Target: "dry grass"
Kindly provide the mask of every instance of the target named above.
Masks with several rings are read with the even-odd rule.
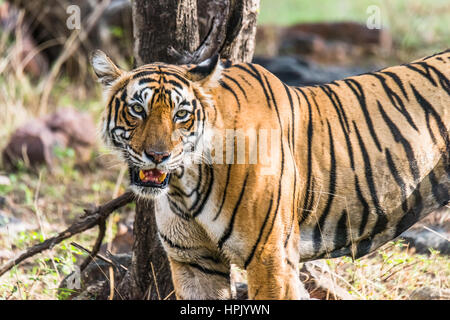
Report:
[[[430,254],[427,255],[414,253],[414,250],[409,249],[407,245],[400,240],[386,244],[377,251],[365,257],[352,261],[351,258],[340,258],[326,261],[332,273],[336,275],[335,278],[337,284],[344,288],[357,299],[372,300],[408,300],[415,289],[426,287],[432,287],[442,291],[449,289],[450,265],[450,259],[436,251],[430,250]]]

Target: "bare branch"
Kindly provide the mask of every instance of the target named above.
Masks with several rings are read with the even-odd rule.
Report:
[[[106,251],[107,257],[106,257],[98,253],[94,256],[101,260],[109,264],[109,265],[118,269],[120,268],[124,271],[128,271],[128,268],[123,265],[120,263],[114,260],[113,255],[108,251]],[[92,256],[92,260],[94,258],[93,251],[90,251],[79,244],[71,241],[71,245],[81,250],[86,252],[90,256]]]
[[[0,276],[1,276],[12,268],[28,258],[33,256],[45,250],[53,248],[57,244],[68,238],[92,228],[93,227],[100,224],[114,211],[126,205],[134,200],[134,195],[130,190],[120,196],[92,210],[85,210],[85,214],[82,216],[73,224],[64,231],[60,233],[56,236],[48,239],[41,243],[35,245],[25,251],[18,256],[5,263],[0,269]]]
[[[102,242],[104,238],[106,231],[106,219],[103,219],[98,223],[99,231],[96,241],[92,250],[92,251],[83,262],[80,267],[80,270],[83,271],[95,257],[98,253],[101,247]]]

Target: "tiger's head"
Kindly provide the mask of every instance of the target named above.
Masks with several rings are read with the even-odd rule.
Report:
[[[107,104],[103,118],[102,133],[104,141],[115,150],[128,165],[129,169],[131,189],[139,196],[150,197],[161,195],[169,185],[171,175],[181,169],[187,161],[191,160],[205,132],[208,114],[213,112],[213,103],[208,92],[217,82],[221,71],[220,59],[217,55],[198,65],[175,66],[162,63],[154,63],[142,66],[131,71],[120,70],[103,52],[96,50],[91,57],[91,63],[99,81],[103,86]]]

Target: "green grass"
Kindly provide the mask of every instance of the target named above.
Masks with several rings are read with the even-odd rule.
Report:
[[[303,22],[342,21],[354,21],[365,23],[369,16],[366,9],[373,4],[379,7],[382,26],[390,30],[399,47],[407,50],[416,49],[421,49],[425,46],[427,50],[431,52],[450,47],[450,2],[446,0],[341,0],[322,0],[318,1],[302,0],[261,0],[260,11],[258,21],[258,25],[277,25],[286,26]]]

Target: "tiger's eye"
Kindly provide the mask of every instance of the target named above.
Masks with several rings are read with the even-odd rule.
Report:
[[[141,106],[137,104],[135,105],[133,105],[132,108],[135,113],[139,113],[143,112],[144,108]]]
[[[182,110],[178,111],[175,115],[176,117],[182,119],[180,118],[184,118],[187,114],[188,112],[185,110]]]

